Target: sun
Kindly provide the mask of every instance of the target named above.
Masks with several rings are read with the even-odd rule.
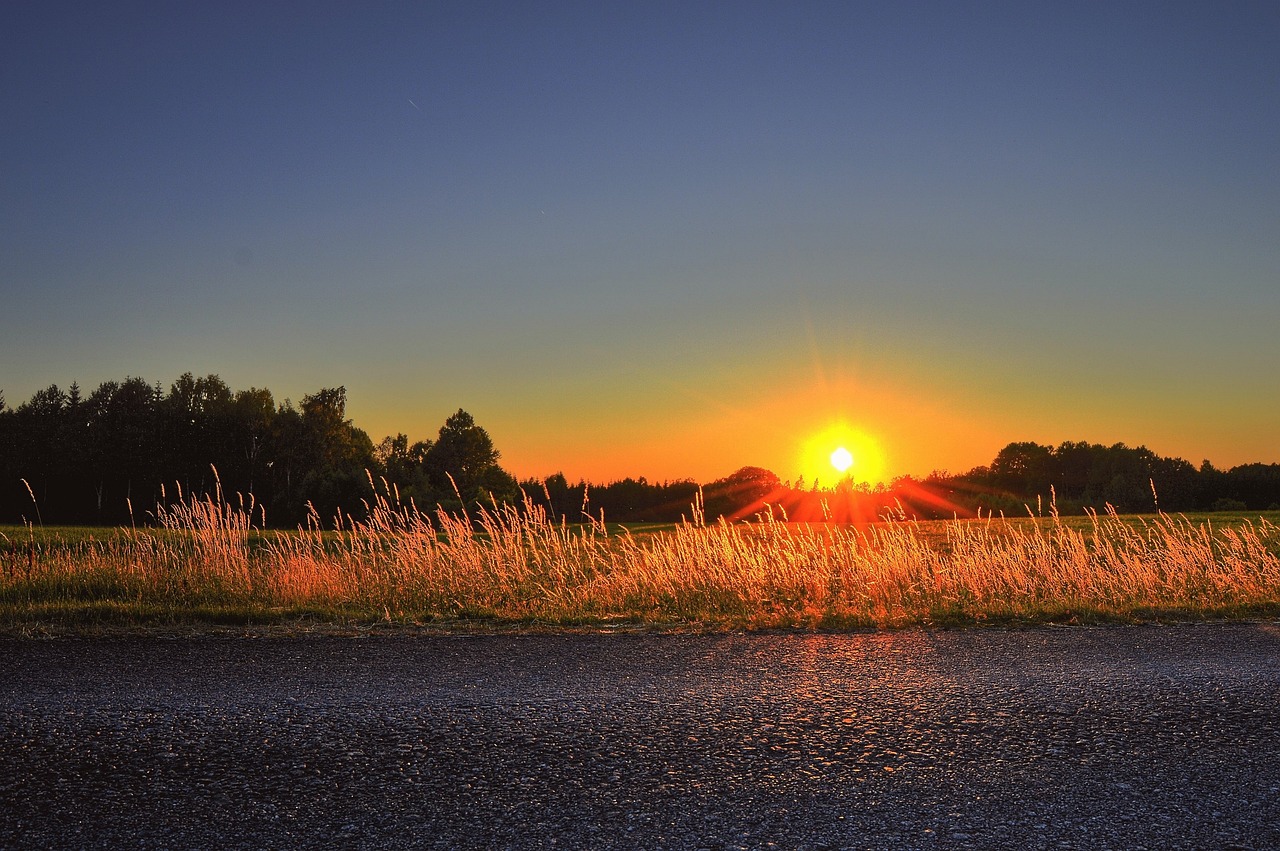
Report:
[[[882,481],[885,474],[885,455],[880,441],[862,429],[840,422],[831,424],[801,441],[799,447],[799,471],[807,485],[818,484],[822,487],[832,487],[843,481],[872,484]]]

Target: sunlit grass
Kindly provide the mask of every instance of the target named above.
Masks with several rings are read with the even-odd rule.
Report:
[[[535,503],[480,509],[468,518],[439,511],[429,516],[380,496],[363,522],[344,517],[323,529],[317,516],[295,533],[273,533],[254,528],[252,503],[192,498],[156,511],[154,527],[48,533],[31,527],[4,530],[0,539],[0,626],[11,632],[111,624],[129,626],[268,624],[301,620],[349,624],[370,623],[558,627],[627,624],[706,629],[898,627],[915,624],[1001,624],[1259,617],[1280,615],[1280,528],[1271,517],[1219,519],[1176,515],[1004,518],[924,523],[891,521],[864,527],[792,524],[767,514],[745,523],[705,522],[697,505],[683,524],[635,533],[615,526],[556,523]]]

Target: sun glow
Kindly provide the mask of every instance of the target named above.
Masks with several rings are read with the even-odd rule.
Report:
[[[808,485],[833,486],[842,481],[871,484],[881,481],[885,473],[885,456],[878,440],[865,432],[841,422],[830,426],[806,440],[800,448],[800,472]]]

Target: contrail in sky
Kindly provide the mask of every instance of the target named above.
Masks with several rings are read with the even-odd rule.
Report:
[[[421,110],[415,102],[411,99],[409,99],[410,104],[414,106],[414,108],[421,112]]]

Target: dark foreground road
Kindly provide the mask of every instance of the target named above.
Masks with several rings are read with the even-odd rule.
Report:
[[[1280,848],[1280,626],[1241,625],[987,632],[914,632],[841,636],[664,636],[0,641],[0,844],[9,847],[841,848],[1230,848]]]

